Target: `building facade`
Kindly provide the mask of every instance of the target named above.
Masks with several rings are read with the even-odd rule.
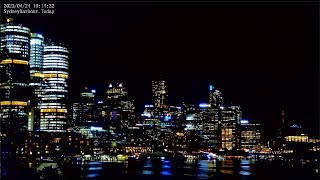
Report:
[[[260,124],[252,123],[248,123],[248,121],[242,119],[240,128],[241,130],[241,149],[246,150],[253,150],[258,149],[261,144],[261,143]]]
[[[167,89],[167,84],[165,80],[160,80],[156,81],[152,81],[152,97],[154,105],[156,108],[160,108],[163,105],[167,105],[168,96]]]
[[[0,25],[0,51],[1,49],[0,62],[0,98],[1,133],[27,130],[28,116],[28,106],[30,98],[29,79],[30,81],[29,71],[30,49],[30,29],[22,25],[13,23],[13,19],[7,19],[7,22]]]
[[[30,109],[31,115],[29,112],[28,126],[28,130],[31,131],[35,130],[38,131],[40,126],[40,110],[39,106],[41,95],[43,94],[43,90],[44,84],[42,73],[43,62],[44,44],[44,38],[41,34],[35,33],[31,33],[30,48],[30,82],[29,84],[32,91],[32,96],[31,100]]]
[[[43,90],[43,95],[41,96],[40,109],[40,131],[55,132],[66,132],[68,125],[68,106],[67,102],[68,98],[68,90],[67,79],[69,74],[68,71],[69,66],[68,61],[69,57],[68,55],[69,53],[66,47],[52,43],[44,47],[44,51],[43,66],[42,76],[45,82],[45,86]]]

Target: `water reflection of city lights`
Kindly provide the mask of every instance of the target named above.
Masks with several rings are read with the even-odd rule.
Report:
[[[154,173],[150,170],[144,170],[140,173],[144,175],[150,175]]]
[[[244,176],[252,175],[251,174],[251,172],[247,171],[241,171],[238,173]]]
[[[161,171],[161,174],[164,175],[169,176],[173,174],[169,171]]]
[[[148,168],[152,167],[152,164],[146,164],[145,163],[144,168]]]
[[[242,160],[241,163],[241,165],[250,165],[251,164],[249,160]]]
[[[222,170],[219,171],[223,174],[234,174],[234,171],[226,169]]]
[[[248,171],[251,169],[250,166],[241,166],[242,171],[243,170]]]
[[[171,161],[167,160],[164,160],[163,163],[171,164]]]
[[[87,169],[90,170],[94,170],[92,171],[97,170],[102,170],[104,168],[100,167],[91,167]]]
[[[88,162],[87,164],[91,165],[95,165],[102,164],[101,162]]]
[[[199,171],[198,176],[199,179],[205,179],[209,177],[208,175],[209,173],[209,165],[210,161],[204,160],[202,160],[198,162],[199,168],[198,166]]]
[[[86,177],[91,178],[100,176],[97,174],[88,174]]]

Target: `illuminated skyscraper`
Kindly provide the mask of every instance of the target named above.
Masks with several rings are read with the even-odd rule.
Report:
[[[168,105],[167,102],[168,95],[167,92],[167,88],[166,81],[164,80],[161,80],[157,81],[152,81],[152,94],[153,102],[156,108],[159,108],[164,105]]]
[[[127,98],[127,92],[125,87],[123,83],[113,83],[115,84],[110,83],[106,91],[107,101],[107,106],[112,107],[114,109],[120,108],[120,102],[126,98]]]
[[[261,138],[260,131],[260,124],[253,124],[248,122],[248,120],[241,120],[240,128],[241,132],[241,142],[240,140],[241,145],[241,149],[246,149],[248,150],[258,148],[261,142],[260,139]]]
[[[106,92],[106,98],[107,112],[109,113],[110,119],[110,127],[119,130],[116,132],[124,132],[127,128],[129,124],[133,124],[136,119],[134,101],[129,98],[127,93],[126,88],[123,83],[110,83]]]
[[[221,92],[218,90],[214,90],[214,88],[211,84],[209,87],[209,103],[212,108],[214,107],[218,107],[223,106],[223,98]]]
[[[28,130],[30,131],[34,130],[34,127],[39,128],[40,116],[40,110],[39,108],[40,98],[43,92],[44,83],[43,81],[42,70],[43,62],[44,42],[44,38],[41,34],[35,33],[31,33],[30,48],[30,86],[32,90],[31,109],[31,114],[29,115]]]
[[[203,121],[203,131],[202,135],[205,140],[205,143],[208,147],[216,149],[226,149],[230,150],[239,146],[239,139],[238,135],[237,128],[240,123],[241,115],[242,115],[241,110],[239,106],[221,106],[218,108],[208,108],[206,112],[204,112],[202,117]]]
[[[30,29],[21,25],[15,24],[12,19],[7,19],[7,23],[1,24],[0,27],[0,51],[1,49],[0,58],[0,98],[1,100],[0,105],[1,133],[14,132],[18,130],[27,130],[28,114],[28,104],[30,99],[29,82],[30,78],[29,73],[30,47]]]
[[[40,131],[57,132],[65,132],[67,128],[68,122],[68,107],[67,103],[68,93],[67,87],[68,69],[69,66],[68,61],[68,52],[67,48],[62,46],[52,43],[44,47],[44,52],[42,77],[44,78],[46,85],[43,90],[43,95],[41,96],[40,109]]]
[[[73,124],[76,126],[101,126],[101,124],[99,124],[99,118],[97,108],[97,103],[95,97],[96,90],[93,90],[95,89],[90,90],[87,88],[85,88],[85,91],[81,93],[80,101],[76,103],[73,103],[73,108],[72,106],[73,114]]]

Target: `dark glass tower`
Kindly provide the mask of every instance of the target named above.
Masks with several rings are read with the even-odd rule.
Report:
[[[27,130],[28,116],[28,105],[30,97],[29,84],[29,78],[30,80],[29,71],[30,49],[30,29],[21,25],[13,23],[12,19],[7,19],[7,22],[0,25],[0,64],[0,107],[1,129],[1,134]]]

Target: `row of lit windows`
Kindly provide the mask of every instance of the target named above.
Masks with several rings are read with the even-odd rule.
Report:
[[[45,46],[44,51],[47,52],[57,51],[60,52],[64,52],[68,53],[68,50],[66,48],[59,46]]]
[[[43,41],[39,39],[31,39],[30,44],[33,45],[43,45]]]
[[[54,88],[50,89],[44,89],[45,92],[69,92],[67,90],[61,89]]]
[[[8,105],[19,106],[26,106],[29,104],[27,102],[19,101],[1,101],[0,104],[2,106]]]
[[[66,64],[50,64],[52,65],[45,64],[47,65],[43,65],[42,68],[45,69],[61,69],[68,70],[68,65]]]
[[[40,112],[60,112],[67,113],[67,109],[56,109],[50,108],[52,109],[40,109]]]
[[[44,75],[46,76],[48,74],[69,74],[67,72],[63,71],[45,71]]]
[[[55,66],[59,67],[60,66],[64,66],[68,67],[69,65],[68,61],[64,60],[60,60],[62,59],[58,60],[54,60],[54,61],[52,60],[48,61],[50,60],[46,61],[47,60],[43,61],[43,65],[46,66]]]
[[[67,124],[67,122],[63,121],[56,120],[54,121],[55,120],[48,121],[44,120],[39,122],[41,123],[40,127],[43,126],[59,126],[59,124]]]
[[[60,105],[61,106],[63,104],[55,102],[53,103],[41,103],[41,106],[47,106]],[[43,99],[42,98],[42,100],[43,100]]]
[[[4,25],[6,24],[0,26],[0,31],[3,32],[15,30],[19,29],[20,30],[24,30],[30,34],[30,29],[26,27],[14,25]]]
[[[49,109],[47,108],[54,109],[62,109],[66,107],[64,104],[58,105],[49,105],[43,106],[41,102],[39,106],[39,107],[45,109]]]
[[[46,74],[48,73],[38,73],[34,75],[38,77],[49,78],[68,78],[68,75],[66,74],[60,74],[54,73],[56,74],[50,73]],[[51,72],[59,72],[57,71],[48,71]]]
[[[63,63],[68,64],[68,60],[66,59],[59,58],[55,59],[51,58],[47,59],[49,58],[45,58],[43,60],[44,63],[42,63],[46,65],[53,64],[51,65],[56,64]],[[43,56],[45,57],[45,55]]]
[[[24,60],[20,60],[14,59],[15,60],[5,59],[7,60],[3,60],[2,59],[1,64],[19,64],[28,65],[29,63],[29,62]]]
[[[59,59],[61,59],[58,57],[61,57],[67,59],[68,59],[68,56],[63,54],[47,54],[46,53],[45,58],[52,59],[56,59],[54,58]]]

